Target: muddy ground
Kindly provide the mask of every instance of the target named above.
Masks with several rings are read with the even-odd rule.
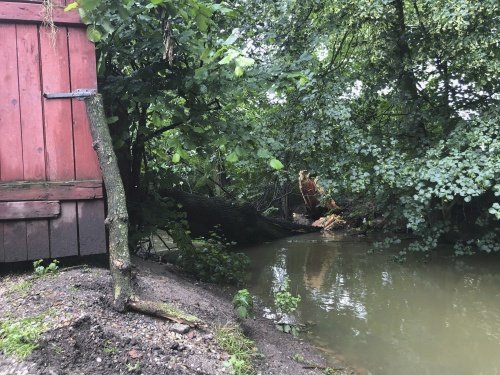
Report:
[[[272,322],[266,319],[257,311],[254,318],[238,323],[230,301],[235,289],[200,283],[195,283],[171,266],[135,259],[137,288],[143,296],[168,303],[201,319],[205,324],[183,333],[176,331],[175,323],[135,313],[119,314],[110,308],[111,279],[109,271],[104,268],[92,267],[61,268],[56,274],[35,278],[31,272],[12,275],[0,275],[0,320],[43,315],[47,328],[33,353],[23,361],[0,354],[0,374],[88,375],[143,374],[230,374],[226,362],[230,356],[219,347],[216,338],[216,328],[230,324],[239,324],[245,335],[254,341],[258,353],[254,357],[255,374],[356,374],[353,369],[333,358],[328,361],[315,349],[303,341],[275,329]],[[296,358],[300,358],[308,363],[298,363]],[[307,364],[318,367],[314,369],[308,368]]]

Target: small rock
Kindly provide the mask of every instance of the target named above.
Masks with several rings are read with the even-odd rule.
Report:
[[[184,334],[188,332],[189,332],[190,328],[189,326],[184,324],[176,323],[169,329],[172,331],[180,334]]]
[[[143,355],[140,353],[141,352],[135,349],[131,349],[133,350],[128,351],[128,356],[133,359],[136,359],[141,357]]]

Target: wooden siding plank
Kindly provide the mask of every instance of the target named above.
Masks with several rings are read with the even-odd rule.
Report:
[[[10,1],[8,2],[1,2],[0,11],[0,22],[29,22],[42,23],[43,21],[41,4],[34,3],[23,3]],[[84,26],[77,10],[72,10],[64,13],[64,6],[54,6],[53,18],[55,25],[65,25]]]
[[[21,123],[23,138],[23,152],[24,180],[45,180],[45,155],[42,104],[42,99],[40,75],[38,35],[38,27],[35,25],[17,25],[17,47],[19,79],[19,90],[21,113]]]
[[[4,244],[3,231],[4,228],[3,223],[0,223],[0,262],[4,262],[5,260]]]
[[[51,257],[50,256],[49,229],[49,220],[32,220],[27,225],[27,246],[28,260],[42,259]]]
[[[43,0],[11,0],[8,2],[25,3],[36,3],[40,4],[43,3]],[[0,0],[0,4],[2,2],[7,2],[7,0]]]
[[[45,218],[54,218],[60,215],[60,203],[57,201],[25,201],[21,202],[0,202],[0,220],[17,220],[22,219]]]
[[[104,200],[94,200],[92,201],[78,202],[79,237],[80,251],[81,256],[96,254],[106,253],[107,250],[106,235],[104,223],[105,217]]]
[[[91,181],[43,182],[32,182],[26,181],[6,183],[0,183],[0,201],[14,201],[37,200],[90,200],[103,198],[103,189],[101,181],[90,180]]]
[[[73,127],[75,147],[75,170],[77,179],[101,179],[101,173],[96,153],[92,146],[93,142],[84,101],[72,99],[73,117]],[[88,39],[84,29],[70,28],[68,33],[69,56],[71,68],[71,89],[86,88],[97,88],[96,62],[94,45]],[[78,216],[79,242],[80,255],[86,255],[102,253],[106,253],[106,237],[104,221],[104,201],[95,201],[77,202]]]
[[[74,165],[71,102],[67,99],[47,99],[43,98],[46,145],[46,172],[48,180],[74,180]],[[67,47],[67,28],[59,28],[56,37],[54,46],[46,29],[40,28],[41,61],[43,88],[43,92],[70,92],[68,52]]]
[[[75,161],[76,179],[101,179],[101,174],[96,153],[92,145],[93,141],[92,138],[84,101],[72,99],[73,117],[73,127],[75,147]],[[69,56],[71,68],[71,90],[82,88],[97,89],[96,63],[94,46],[88,39],[85,30],[73,28],[69,28],[68,33]]]
[[[44,118],[47,180],[55,181],[74,180],[74,158],[72,124],[71,102],[67,99],[44,99]],[[41,65],[43,88],[43,92],[70,92],[67,28],[59,27],[54,44],[46,28],[40,28]],[[77,222],[76,202],[62,202],[60,217],[49,221],[50,235],[50,247],[51,257],[78,255]]]
[[[0,135],[0,147],[1,181],[23,180],[22,131],[20,117],[20,102],[19,97],[16,25],[8,25],[0,24]],[[3,223],[4,251],[4,261],[19,261],[27,259],[26,238],[26,225],[24,221]]]
[[[21,123],[23,138],[23,150],[24,180],[45,180],[45,154],[41,83],[38,32],[39,25],[33,24],[18,24],[17,29],[17,45],[19,80],[19,87],[21,111]],[[50,257],[49,242],[48,220],[26,220],[27,249],[28,259],[45,258]]]
[[[73,256],[78,255],[78,237],[76,221],[76,202],[61,202],[61,214],[58,219],[50,220],[49,224],[50,226],[50,258],[56,258],[66,256]]]
[[[23,180],[23,172],[22,137],[20,119],[19,88],[18,85],[18,74],[16,54],[16,25],[0,25],[0,117],[0,149],[1,179],[3,181]]]
[[[10,223],[4,223],[4,232],[5,262],[11,262],[24,261],[28,259],[27,254],[26,231],[26,223],[23,221],[17,221]]]

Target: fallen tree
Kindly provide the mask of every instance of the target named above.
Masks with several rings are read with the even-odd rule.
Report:
[[[186,212],[190,230],[194,237],[204,237],[216,228],[220,229],[224,237],[239,244],[252,244],[270,241],[289,236],[319,231],[321,229],[310,226],[301,225],[286,221],[263,216],[252,206],[248,204],[240,204],[217,197],[208,197],[171,189],[164,189],[159,192],[160,196],[173,199],[182,205],[182,210]]]

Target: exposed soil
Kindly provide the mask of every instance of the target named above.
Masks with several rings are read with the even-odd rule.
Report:
[[[136,259],[137,289],[143,296],[168,303],[203,320],[206,324],[191,329],[185,333],[178,333],[173,330],[175,323],[135,313],[119,314],[110,308],[111,280],[109,271],[102,268],[83,268],[63,269],[53,275],[36,278],[29,274],[0,277],[0,319],[15,319],[43,314],[48,328],[42,336],[37,349],[24,361],[0,355],[0,374],[30,375],[34,374],[67,375],[118,374],[219,374],[230,373],[225,363],[230,356],[217,345],[214,332],[219,326],[237,323],[230,300],[235,290],[208,284],[196,283],[188,279],[171,267]],[[256,372],[262,374],[323,374],[321,368],[311,369],[291,358],[304,358],[308,363],[321,367],[337,368],[336,374],[355,374],[356,372],[338,360],[332,359],[328,362],[313,348],[301,340],[276,330],[271,322],[257,312],[256,317],[240,324],[244,333],[255,342],[259,355],[255,357]]]

